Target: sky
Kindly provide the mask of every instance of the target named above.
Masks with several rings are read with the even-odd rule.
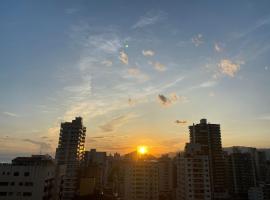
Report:
[[[156,0],[141,1],[113,0],[71,1],[65,0],[51,1],[30,0],[22,1],[0,1],[0,160],[5,161],[20,155],[47,153],[53,155],[58,142],[60,122],[70,121],[77,116],[83,117],[84,124],[87,128],[86,149],[96,148],[101,151],[126,153],[135,150],[138,145],[146,145],[151,153],[155,155],[182,150],[189,139],[187,127],[193,123],[198,123],[201,118],[207,118],[209,122],[221,124],[222,142],[224,147],[238,145],[265,148],[270,145],[270,58],[270,2],[266,0],[256,1],[162,1]]]

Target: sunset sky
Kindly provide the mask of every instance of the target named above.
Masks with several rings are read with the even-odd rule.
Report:
[[[151,154],[180,151],[188,140],[188,125],[199,122],[200,118],[207,118],[209,122],[221,124],[223,146],[240,145],[262,147],[269,147],[270,139],[270,1],[181,1],[95,0],[87,1],[14,1],[0,1],[0,160],[8,160],[18,155],[45,153],[54,154],[58,140],[60,123],[71,120],[77,116],[82,116],[87,130],[86,149],[95,148],[102,151],[126,153],[135,150],[138,145],[147,145]]]

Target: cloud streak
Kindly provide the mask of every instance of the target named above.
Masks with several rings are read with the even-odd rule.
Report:
[[[153,25],[162,20],[166,18],[166,13],[161,11],[157,11],[159,12],[148,12],[137,21],[132,27],[132,29],[144,28],[145,27],[151,25]]]

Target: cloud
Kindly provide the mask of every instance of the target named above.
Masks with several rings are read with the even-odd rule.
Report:
[[[218,65],[219,69],[222,74],[232,77],[234,77],[236,74],[240,69],[240,65],[245,63],[241,62],[237,63],[233,63],[231,60],[227,59],[224,59],[222,60],[218,63]]]
[[[15,113],[9,112],[3,112],[4,115],[11,117],[19,117],[19,115]]]
[[[149,80],[149,76],[143,73],[143,71],[142,73],[140,69],[136,68],[129,68],[127,72],[128,72],[128,75],[125,77],[129,78],[132,77],[130,78],[134,78],[138,80],[139,81],[143,82]]]
[[[203,39],[203,35],[201,34],[199,34],[193,37],[192,38],[191,40],[193,44],[197,47],[204,43]]]
[[[105,60],[101,62],[101,64],[108,67],[112,66],[113,62],[109,60]]]
[[[215,86],[217,83],[216,81],[207,81],[202,83],[197,87],[202,88],[206,88]]]
[[[158,99],[160,103],[164,106],[169,106],[175,102],[179,101],[184,102],[188,101],[187,100],[187,98],[182,96],[179,96],[175,93],[171,93],[169,97],[164,96],[166,95],[160,94],[158,95]]]
[[[214,48],[216,52],[220,52],[223,51],[222,46],[221,48],[220,44],[216,43],[214,44]]]
[[[67,8],[66,10],[65,8],[65,13],[68,14],[73,14],[79,11],[79,9],[77,8]]]
[[[51,150],[51,146],[50,144],[45,142],[37,141],[30,139],[23,139],[22,141],[31,143],[35,145],[39,146],[41,152],[49,152]]]
[[[178,124],[186,124],[187,122],[187,120],[176,120],[175,123]]]
[[[155,52],[151,50],[143,50],[142,53],[144,56],[154,56],[155,54]]]
[[[119,50],[122,46],[122,43],[118,36],[112,33],[105,33],[107,34],[90,35],[85,43],[86,46],[90,46],[90,45],[96,48],[97,49],[109,54],[115,53],[119,51]]]
[[[98,127],[104,132],[112,132],[116,130],[118,128],[124,125],[125,124],[131,119],[135,117],[137,117],[133,114],[125,114],[127,115],[122,115],[114,118],[111,120],[100,126]]]
[[[121,51],[119,56],[119,60],[124,64],[128,65],[128,55],[123,51]]]
[[[149,62],[149,64],[153,65],[155,70],[162,72],[167,70],[167,68],[165,67],[166,66],[158,62]]]
[[[266,114],[264,115],[263,115],[257,118],[257,119],[262,120],[266,120],[266,121],[270,120],[270,114]]]
[[[155,24],[160,21],[164,19],[165,19],[167,14],[165,12],[159,11],[157,12],[147,12],[146,15],[141,17],[132,27],[134,29],[141,28],[151,25]]]

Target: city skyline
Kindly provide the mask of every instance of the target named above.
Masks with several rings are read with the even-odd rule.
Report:
[[[87,128],[85,145],[86,149],[96,148],[101,151],[127,153],[137,149],[141,145],[147,146],[150,153],[155,155],[183,150],[188,140],[188,126],[198,122],[202,118],[207,118],[210,123],[221,124],[222,142],[223,147],[236,146],[249,146],[261,148],[269,148],[270,108],[269,78],[270,72],[269,52],[270,16],[268,1],[254,1],[220,2],[209,1],[196,3],[175,1],[168,2],[154,1],[116,1],[112,2],[104,1],[47,1],[7,2],[1,2],[0,11],[1,32],[0,43],[0,89],[1,93],[0,104],[0,161],[7,160],[19,154],[26,155],[35,154],[39,152],[53,154],[57,146],[61,122],[70,121],[78,116],[82,117]]]

